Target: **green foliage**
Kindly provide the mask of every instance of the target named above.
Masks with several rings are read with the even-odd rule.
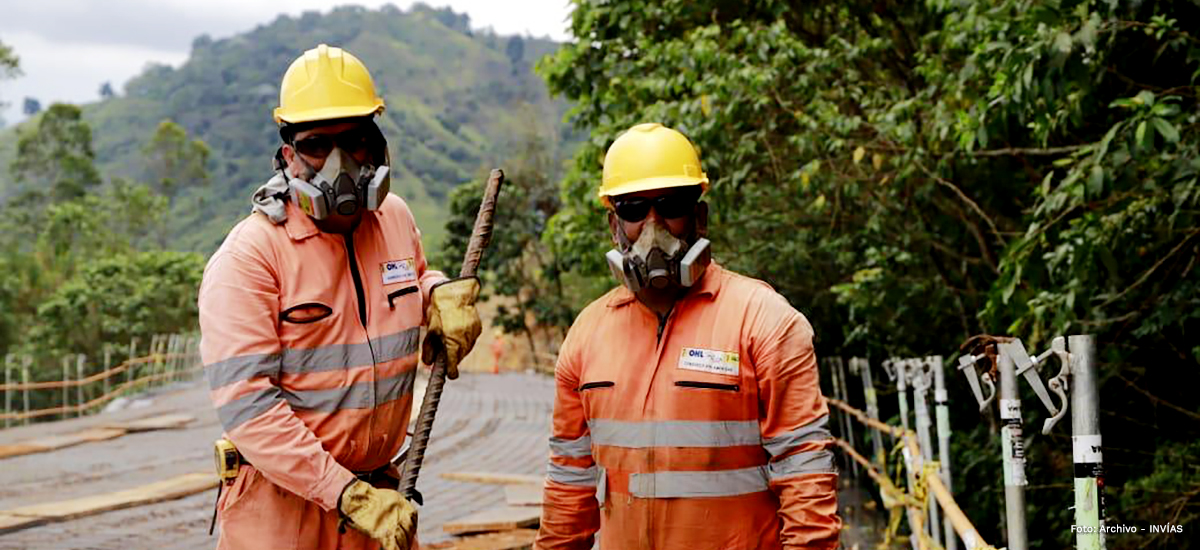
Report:
[[[1198,202],[1200,38],[1183,21],[1197,21],[1200,9],[1190,2],[917,2],[663,2],[579,0],[572,16],[572,31],[580,39],[538,64],[552,90],[576,102],[570,116],[590,134],[562,183],[563,204],[543,237],[561,263],[583,276],[605,279],[601,255],[608,246],[595,194],[603,151],[621,131],[638,122],[661,121],[686,133],[697,144],[710,179],[714,254],[725,265],[768,281],[814,321],[821,355],[909,356],[951,352],[972,333],[1011,334],[1040,350],[1057,334],[1095,333],[1101,354],[1105,443],[1112,446],[1109,520],[1143,524],[1168,522],[1121,489],[1143,479],[1182,510],[1174,520],[1193,530],[1200,493],[1194,480],[1168,485],[1155,454],[1196,451],[1182,444],[1200,430],[1200,401],[1190,389],[1200,383],[1197,300],[1200,291]],[[954,484],[994,497],[963,502],[988,541],[1000,540],[994,436],[973,423],[973,408],[965,397],[955,402],[955,422],[966,438],[958,460],[971,464]],[[1030,516],[1049,519],[1029,526],[1034,549],[1069,546],[1069,492],[1044,491],[1031,498]],[[1069,478],[1070,446],[1035,436],[1031,478],[1050,483]],[[1150,540],[1147,546],[1178,548],[1186,537]],[[1110,547],[1131,547],[1134,542],[1110,539]],[[954,395],[968,395],[960,380]]]
[[[192,331],[195,327],[198,314],[195,298],[205,261],[199,254],[170,251],[144,251],[104,257],[89,261],[80,268],[78,274],[67,281],[39,306],[37,314],[41,322],[30,331],[30,339],[52,346],[57,351],[88,354],[95,357],[105,343],[120,345],[135,337],[144,343],[156,334]]]

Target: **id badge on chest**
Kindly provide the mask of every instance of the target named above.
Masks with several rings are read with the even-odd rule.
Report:
[[[685,348],[681,349],[680,355],[677,367],[681,369],[720,375],[737,377],[739,373],[739,362],[738,353],[698,348]]]

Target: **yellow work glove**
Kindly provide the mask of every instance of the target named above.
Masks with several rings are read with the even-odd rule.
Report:
[[[444,347],[447,357],[447,378],[456,379],[459,375],[458,366],[462,359],[469,353],[482,330],[482,325],[475,304],[480,288],[478,279],[473,276],[445,281],[434,286],[426,313],[428,333],[422,349],[422,361],[426,364],[433,364],[439,346]]]
[[[360,480],[354,480],[343,490],[338,503],[339,510],[349,525],[380,543],[383,550],[409,550],[415,538],[417,518],[417,512],[414,506],[398,492],[390,489],[378,489]]]

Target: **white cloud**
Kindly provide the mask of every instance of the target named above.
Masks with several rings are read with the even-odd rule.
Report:
[[[0,100],[10,103],[0,116],[10,123],[22,119],[21,106],[24,97],[33,97],[46,106],[55,101],[85,102],[97,99],[100,84],[110,81],[119,92],[127,80],[137,75],[148,62],[178,65],[187,58],[192,40],[203,33],[219,40],[272,22],[279,14],[296,15],[306,11],[328,12],[332,8],[328,0],[290,0],[283,2],[264,0],[39,0],[8,3],[0,23],[0,40],[13,47],[20,59],[23,77],[0,82]],[[426,5],[452,7],[456,12],[469,14],[474,28],[490,27],[500,34],[529,34],[564,41],[569,39],[570,0],[523,0],[517,3],[491,0],[425,0]],[[394,2],[367,0],[353,2],[373,9],[391,3],[407,10],[414,0]]]
[[[98,90],[104,82],[111,82],[115,89],[120,91],[122,83],[140,72],[149,63],[180,64],[187,58],[187,51],[162,50],[125,44],[119,44],[57,42],[42,36],[28,33],[6,33],[2,38],[19,56],[23,76],[0,83],[0,99],[10,104],[1,116],[10,123],[24,117],[20,109],[25,97],[31,97],[41,102],[43,108],[54,102],[82,103],[98,99]]]

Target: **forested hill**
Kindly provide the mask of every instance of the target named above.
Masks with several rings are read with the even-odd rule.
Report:
[[[210,253],[234,222],[248,212],[250,192],[270,176],[270,157],[279,141],[271,113],[278,101],[278,86],[284,70],[302,52],[320,43],[342,46],[366,62],[388,107],[380,122],[391,148],[394,192],[411,202],[428,246],[438,247],[444,230],[442,216],[449,190],[496,164],[518,148],[535,140],[555,159],[563,158],[559,145],[568,131],[561,121],[566,105],[549,99],[544,83],[531,70],[532,64],[558,46],[551,41],[472,30],[466,15],[420,5],[406,11],[390,6],[374,11],[359,7],[343,7],[326,14],[310,12],[298,17],[282,16],[249,32],[216,41],[204,35],[195,39],[189,59],[179,69],[154,64],[124,85],[123,93],[83,107],[83,119],[91,126],[97,168],[106,179],[119,176],[150,183],[143,151],[165,118],[182,125],[189,140],[197,138],[209,145],[208,184],[177,189],[167,221],[167,247]],[[8,174],[14,156],[17,128],[0,132],[0,173]],[[5,178],[0,190],[8,198],[22,190]]]

